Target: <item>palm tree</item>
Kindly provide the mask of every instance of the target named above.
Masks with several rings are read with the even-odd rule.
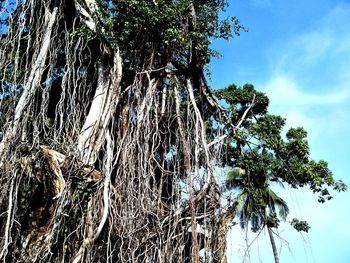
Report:
[[[228,179],[226,181],[226,190],[239,189],[240,191],[235,199],[236,203],[236,215],[239,217],[240,225],[243,229],[246,229],[250,223],[252,231],[256,232],[266,227],[268,231],[274,256],[275,263],[279,263],[279,258],[272,228],[277,228],[279,224],[279,218],[285,221],[289,211],[288,204],[269,187],[269,182],[267,178],[263,181],[265,181],[263,185],[261,185],[261,178],[259,178],[260,183],[258,185],[251,180],[246,180],[247,175],[240,167],[233,172],[229,173]],[[278,211],[278,217],[277,214],[277,209]]]

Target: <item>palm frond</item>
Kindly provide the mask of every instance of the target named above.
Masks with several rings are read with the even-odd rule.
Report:
[[[275,201],[275,202],[277,206],[279,211],[279,215],[283,221],[286,221],[287,215],[288,217],[289,211],[290,211],[288,206],[286,202],[281,198],[280,198]]]
[[[289,213],[289,208],[286,202],[274,192],[271,188],[267,188],[267,193],[271,201],[270,203],[270,207],[269,208],[273,211],[275,211],[275,206],[277,206],[279,213],[280,218],[285,221]]]

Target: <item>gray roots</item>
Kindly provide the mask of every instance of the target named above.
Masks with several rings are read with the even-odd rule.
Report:
[[[0,260],[7,262],[198,262],[225,262],[226,236],[234,215],[233,207],[224,208],[220,201],[214,166],[221,155],[220,146],[225,137],[222,132],[208,138],[201,110],[197,104],[193,81],[190,77],[179,77],[166,73],[164,69],[154,69],[150,58],[129,84],[124,84],[123,51],[119,47],[109,45],[105,39],[99,38],[99,55],[91,47],[91,41],[73,34],[82,24],[91,32],[98,36],[105,34],[96,17],[100,9],[94,0],[54,1],[29,0],[17,2],[10,15],[6,35],[0,42],[0,63],[2,94],[0,105],[2,139],[0,145]],[[208,103],[220,111],[224,120],[226,115],[202,80],[202,92]],[[77,13],[71,17],[70,25],[66,21],[66,10],[74,7]],[[163,71],[165,75],[153,73]]]

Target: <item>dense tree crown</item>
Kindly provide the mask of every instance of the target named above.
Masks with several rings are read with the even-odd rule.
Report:
[[[225,262],[226,240],[229,229],[236,219],[243,228],[250,226],[253,232],[268,228],[275,261],[279,261],[273,234],[281,220],[286,220],[289,210],[287,203],[272,190],[275,183],[295,188],[307,188],[317,194],[319,203],[332,199],[331,189],[344,192],[347,185],[334,179],[325,161],[315,161],[310,158],[306,131],[300,127],[291,129],[283,135],[285,120],[268,112],[269,99],[250,84],[239,87],[233,84],[223,89],[211,90],[206,80],[206,71],[212,57],[219,54],[209,46],[217,38],[228,39],[245,30],[236,17],[220,18],[228,3],[223,0],[0,0],[0,140],[0,260],[10,262]],[[305,221],[295,218],[290,223],[298,231],[308,231],[310,227]]]

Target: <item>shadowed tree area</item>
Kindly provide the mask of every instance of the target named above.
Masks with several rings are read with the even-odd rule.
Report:
[[[270,189],[270,184],[277,182],[296,188],[307,187],[317,194],[320,202],[331,199],[330,187],[340,191],[346,190],[346,185],[340,181],[335,181],[325,162],[311,161],[305,131],[301,128],[292,129],[283,137],[284,118],[268,114],[268,98],[251,85],[240,87],[232,85],[214,92],[207,84],[205,73],[211,58],[217,54],[210,46],[211,41],[218,38],[228,39],[245,30],[236,17],[221,20],[220,15],[227,5],[226,0],[40,0],[24,1],[1,0],[0,81],[0,260],[10,262],[226,262],[226,238],[235,216],[243,228],[252,225],[254,232],[267,226],[273,244],[273,229],[278,227],[277,211],[284,220],[288,212],[287,204]],[[291,223],[299,231],[308,231],[307,222],[296,219]],[[222,170],[230,170],[223,179]]]

